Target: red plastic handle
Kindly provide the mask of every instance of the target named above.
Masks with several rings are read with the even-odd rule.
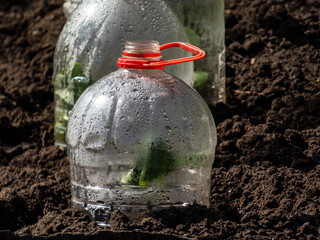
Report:
[[[138,59],[140,58],[157,57],[161,57],[161,53],[132,53],[123,52],[123,57],[118,59],[118,66],[121,68],[144,69],[164,69],[164,66],[188,62],[198,60],[205,56],[205,52],[198,48],[192,45],[187,43],[177,42],[173,42],[160,46],[160,51],[169,48],[175,47],[179,47],[185,50],[197,55],[189,57],[165,61],[166,60],[154,60]],[[126,57],[134,57],[132,59]]]
[[[155,67],[170,65],[194,61],[201,59],[205,57],[205,52],[199,48],[187,43],[177,42],[174,42],[166,44],[160,46],[160,51],[164,50],[165,49],[175,47],[179,47],[183,49],[192,53],[197,54],[194,56],[184,58],[174,59],[172,60],[155,62],[147,64],[144,64],[144,66],[148,66]]]

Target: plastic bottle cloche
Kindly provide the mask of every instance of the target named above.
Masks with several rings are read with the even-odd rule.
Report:
[[[181,80],[174,76],[163,71],[163,66],[196,60],[204,57],[204,52],[190,44],[182,43],[171,43],[160,46],[157,41],[135,41],[126,43],[122,58],[117,61],[120,69],[104,77],[88,88],[81,96],[77,102],[71,114],[67,130],[68,157],[71,165],[72,203],[73,207],[82,209],[101,225],[108,224],[110,213],[114,210],[121,210],[131,219],[140,218],[149,212],[165,209],[171,206],[182,207],[195,203],[208,206],[209,202],[211,171],[214,158],[217,138],[215,125],[211,112],[202,97],[193,89]],[[165,49],[169,52],[172,47],[179,47],[198,55],[191,57],[167,61],[161,60],[161,51]]]

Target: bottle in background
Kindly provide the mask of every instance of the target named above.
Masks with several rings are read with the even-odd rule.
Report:
[[[162,44],[169,42],[188,42],[188,38],[180,21],[164,0],[151,1],[141,0],[86,0],[79,5],[70,16],[62,31],[57,44],[54,57],[54,74],[53,74],[55,93],[55,144],[64,148],[66,147],[65,138],[66,127],[69,119],[69,114],[82,92],[89,86],[105,75],[118,69],[116,61],[121,56],[124,45],[127,40],[150,39],[156,39]],[[193,83],[193,62],[190,62],[167,67],[167,71],[173,74],[183,80],[192,87]],[[178,48],[163,53],[164,59],[173,59],[191,55]]]
[[[204,49],[207,54],[207,58],[195,63],[194,86],[205,99],[207,103],[214,105],[220,102],[226,102],[226,90],[225,67],[225,33],[224,10],[224,0],[166,0],[177,15],[181,21],[191,43]],[[78,3],[83,0],[66,0],[64,8],[65,9],[66,17],[68,17]]]
[[[224,0],[167,0],[167,1],[183,24],[187,35],[191,43],[192,44],[198,46],[206,52],[206,58],[199,61],[195,62],[195,71],[194,88],[196,88],[208,103],[214,105],[220,102],[226,102],[226,98],[225,61],[225,32],[224,9]]]

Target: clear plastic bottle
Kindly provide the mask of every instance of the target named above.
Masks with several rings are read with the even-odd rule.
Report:
[[[148,0],[86,0],[76,8],[68,20],[61,34],[57,44],[54,59],[54,72],[53,77],[54,81],[56,106],[55,109],[55,136],[56,144],[66,148],[65,139],[65,133],[70,111],[73,107],[80,93],[94,82],[109,73],[117,69],[116,61],[121,55],[121,50],[127,40],[150,39],[157,39],[162,44],[169,42],[178,41],[187,42],[188,40],[181,23],[171,9],[163,0],[152,1]],[[193,63],[189,62],[167,68],[169,72],[182,79],[191,86],[193,85]],[[164,53],[164,58],[168,59],[172,59],[182,55],[187,56],[189,55],[179,49],[175,49]]]
[[[72,205],[85,211],[99,224],[108,224],[109,217],[112,210],[118,209],[124,212],[132,219],[140,218],[150,211],[164,209],[171,206],[180,207],[195,203],[208,206],[209,202],[211,171],[214,158],[217,138],[214,120],[208,107],[200,95],[192,88],[176,77],[163,71],[164,65],[177,64],[182,62],[198,60],[204,56],[201,50],[189,44],[177,43],[166,44],[160,47],[158,42],[153,41],[127,42],[123,56],[118,62],[120,69],[104,77],[86,90],[77,102],[70,117],[67,132],[68,154],[71,166]],[[169,61],[162,61],[160,50],[173,47],[179,47],[197,54],[197,56]]]
[[[197,45],[207,53],[207,57],[195,64],[194,86],[206,100],[206,102],[214,105],[220,102],[226,102],[226,93],[225,64],[225,34],[224,11],[224,0],[166,0],[166,1],[174,11],[184,26],[191,44]],[[77,3],[73,3],[73,5],[69,4],[65,8],[70,14]],[[67,1],[75,2],[75,0],[65,0]],[[77,0],[77,2],[81,2],[83,0]]]
[[[194,88],[196,88],[208,103],[214,105],[220,102],[226,102],[225,58],[225,32],[224,9],[224,0],[167,0],[168,4],[170,5],[181,21],[183,23],[191,44],[197,45],[206,52],[207,57],[195,63],[195,71]]]

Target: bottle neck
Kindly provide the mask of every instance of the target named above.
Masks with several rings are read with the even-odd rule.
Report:
[[[147,40],[141,40],[139,41],[130,41],[126,42],[123,57],[124,57],[131,60],[135,59],[140,60],[155,61],[159,61],[161,58],[161,54],[159,42],[155,41]]]

